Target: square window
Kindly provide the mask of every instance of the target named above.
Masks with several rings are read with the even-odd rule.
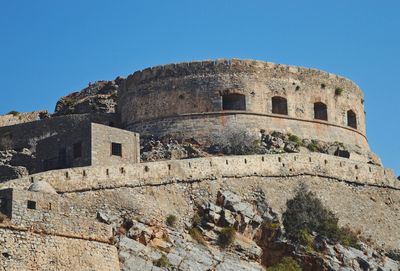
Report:
[[[31,209],[35,210],[36,208],[36,203],[37,202],[28,200],[27,203],[27,208],[30,209]]]
[[[81,157],[82,157],[82,142],[78,142],[73,145],[73,158],[75,159]]]
[[[122,157],[122,144],[118,143],[114,143],[114,141],[111,145],[111,155],[118,156]]]

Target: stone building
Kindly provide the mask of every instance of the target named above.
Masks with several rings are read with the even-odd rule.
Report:
[[[45,191],[35,192],[13,189],[2,189],[0,193],[0,213],[6,216],[0,223],[0,239],[2,244],[0,248],[0,266],[6,270],[114,270],[119,270],[118,256],[116,249],[110,242],[112,235],[112,230],[110,226],[85,217],[74,207],[74,203],[61,198],[58,194],[45,193]]]
[[[38,141],[36,149],[36,155],[40,165],[40,171],[44,171],[52,169],[69,168],[76,167],[118,164],[135,163],[140,162],[139,143],[139,135],[135,133],[99,124],[87,122],[64,133],[60,133]]]

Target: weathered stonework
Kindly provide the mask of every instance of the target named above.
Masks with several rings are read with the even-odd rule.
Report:
[[[111,238],[127,229],[113,227],[105,214],[115,216],[117,221],[132,216],[163,223],[167,215],[176,215],[178,225],[189,225],[199,203],[212,202],[220,190],[230,190],[249,202],[254,201],[256,191],[262,191],[268,203],[281,217],[287,200],[293,197],[300,182],[304,182],[338,218],[341,226],[348,225],[384,249],[400,249],[400,200],[400,184],[392,171],[379,165],[379,159],[372,159],[366,136],[363,93],[354,83],[344,78],[317,70],[246,60],[219,60],[176,64],[146,69],[114,82],[100,81],[81,92],[70,95],[60,100],[55,116],[39,120],[28,117],[18,122],[0,118],[0,138],[6,150],[28,148],[39,164],[29,172],[6,173],[19,179],[3,182],[0,193],[0,241],[0,270],[119,270],[118,254]],[[225,156],[140,163],[139,133],[158,136],[171,135],[192,140],[197,144],[209,143],[213,135],[225,132],[229,129],[244,129],[260,136],[276,131],[297,136],[291,143],[296,148],[304,148],[308,152],[257,155]],[[305,145],[295,145],[300,139],[312,143],[312,139],[333,143],[349,155],[341,157],[308,151]],[[138,258],[123,253],[119,256],[129,262],[124,265],[148,266],[157,271],[153,258],[135,262]],[[45,181],[50,193],[37,192],[25,191],[35,181]],[[230,262],[207,258],[217,270],[224,270],[224,264]],[[101,110],[91,108],[102,98]],[[116,97],[118,113],[97,113],[102,112],[114,112]],[[109,95],[112,99],[111,103],[101,95]],[[242,261],[237,269],[246,270]],[[186,266],[181,270],[193,270],[192,266]],[[57,165],[48,167],[50,159]],[[169,249],[158,244],[163,252]],[[319,109],[326,105],[326,111]],[[174,266],[180,266],[180,260]],[[3,172],[10,170],[3,167]]]
[[[339,141],[343,143],[362,146],[365,150],[369,149],[365,133],[364,97],[362,91],[351,81],[338,76],[317,70],[249,60],[218,60],[175,64],[151,68],[130,75],[120,91],[118,109],[121,115],[122,126],[145,135],[150,134],[160,135],[175,134],[185,137],[207,140],[212,132],[220,132],[229,125],[258,132],[262,129],[269,131],[278,130],[286,133],[290,132],[303,138],[312,136],[317,139],[329,142]],[[238,94],[245,96],[245,110],[223,110],[223,97],[227,94]],[[287,99],[287,115],[272,113],[272,99],[276,96]],[[314,103],[324,103],[327,107],[327,121],[314,118]],[[351,110],[355,113],[357,130],[348,126],[347,112]]]
[[[34,121],[39,120],[48,115],[48,113],[45,109],[40,111],[36,111],[27,113],[19,113],[15,112],[14,114],[9,114],[1,116],[0,117],[0,127],[1,127],[20,124]]]
[[[8,217],[0,223],[0,239],[1,247],[0,266],[1,270],[119,270],[119,266],[116,248],[110,243],[112,232],[110,226],[82,216],[82,212],[75,208],[73,203],[56,195],[38,192],[33,192],[11,189],[2,189],[0,193],[0,212]]]

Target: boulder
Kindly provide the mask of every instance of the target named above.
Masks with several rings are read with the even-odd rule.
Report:
[[[28,191],[34,192],[38,192],[50,194],[57,194],[56,190],[48,183],[44,181],[35,181],[33,184],[32,183],[28,189]]]
[[[298,147],[295,143],[291,142],[289,142],[285,144],[284,150],[289,153],[299,153],[300,151]]]

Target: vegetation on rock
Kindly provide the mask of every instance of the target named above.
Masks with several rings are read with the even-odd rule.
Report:
[[[268,268],[267,267],[267,271],[300,271],[302,270],[298,263],[292,258],[290,257],[284,257],[279,263],[275,265]]]
[[[177,218],[175,215],[168,215],[166,219],[166,224],[171,227],[175,227],[176,226]]]
[[[358,238],[356,234],[345,228],[340,228],[338,225],[338,218],[329,210],[324,207],[322,203],[313,192],[309,191],[303,183],[299,188],[294,198],[287,201],[287,209],[283,215],[283,222],[288,238],[293,241],[305,245],[307,249],[312,250],[313,248],[313,234],[317,234],[333,242],[338,242],[344,244],[342,245],[357,247]]]
[[[154,265],[161,268],[167,268],[171,266],[171,264],[167,257],[164,255],[162,255],[159,259],[153,262]]]
[[[236,230],[232,227],[227,227],[222,229],[219,235],[218,242],[218,243],[222,248],[226,248],[233,244],[234,241],[236,236]]]

